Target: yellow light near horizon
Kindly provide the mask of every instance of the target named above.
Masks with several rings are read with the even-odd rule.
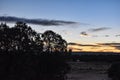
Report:
[[[68,48],[71,48],[73,52],[78,52],[82,51],[89,52],[120,52],[120,50],[116,49],[115,47],[109,46],[95,46],[97,47],[91,46],[79,46],[73,45],[69,45]],[[80,50],[79,51],[79,49],[80,49]]]

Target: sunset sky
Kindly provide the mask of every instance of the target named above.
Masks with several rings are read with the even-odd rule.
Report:
[[[29,25],[35,30],[38,32],[43,32],[47,30],[52,30],[61,35],[67,41],[69,45],[68,47],[73,49],[73,51],[91,51],[96,52],[100,51],[105,52],[120,52],[120,0],[0,0],[0,16],[13,16],[22,18],[35,19],[57,20],[66,21],[70,21],[74,22],[73,24],[69,24],[53,25],[45,25],[27,24]]]

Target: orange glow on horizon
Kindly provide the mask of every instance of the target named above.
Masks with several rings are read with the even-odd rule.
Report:
[[[82,46],[72,45],[68,45],[68,49],[72,49],[73,52],[82,52],[80,51],[87,52],[114,52],[119,53],[120,51],[120,50],[115,48],[116,47],[108,46]]]

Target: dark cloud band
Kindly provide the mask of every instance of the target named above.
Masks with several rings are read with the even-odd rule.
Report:
[[[13,22],[18,22],[16,21],[23,22],[33,24],[42,25],[46,26],[50,26],[55,25],[55,26],[62,25],[77,24],[77,22],[70,21],[56,20],[52,20],[38,19],[32,19],[22,18],[9,16],[0,16],[0,21]]]
[[[71,42],[69,43],[68,44],[68,45],[79,46],[88,46],[95,47],[100,45],[96,45],[86,44],[80,44]]]
[[[96,32],[106,30],[111,29],[108,27],[101,27],[99,28],[94,28],[87,30],[91,32]]]
[[[98,43],[98,45],[109,46],[114,47],[119,50],[120,50],[120,43]]]

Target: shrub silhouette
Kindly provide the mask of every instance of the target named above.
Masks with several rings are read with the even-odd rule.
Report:
[[[32,28],[26,25],[26,24],[21,22],[17,22],[17,24],[13,27],[11,28],[5,24],[1,24],[0,27],[0,65],[0,80],[64,80],[66,79],[65,75],[70,69],[69,65],[66,62],[66,60],[64,56],[65,51],[61,49],[64,47],[61,48],[58,48],[59,50],[55,50],[51,52],[50,50],[44,51],[44,36],[39,35],[38,33],[31,29]],[[54,42],[55,45],[59,45],[58,44],[63,45],[63,43],[59,43],[59,41],[58,39],[58,43]],[[66,48],[68,46],[64,46],[66,50]],[[60,40],[63,40],[62,37]],[[55,47],[56,49],[57,49],[57,47]],[[54,36],[53,38],[55,38]]]
[[[112,80],[120,80],[120,63],[113,63],[109,69],[108,70],[108,77],[112,78]]]

